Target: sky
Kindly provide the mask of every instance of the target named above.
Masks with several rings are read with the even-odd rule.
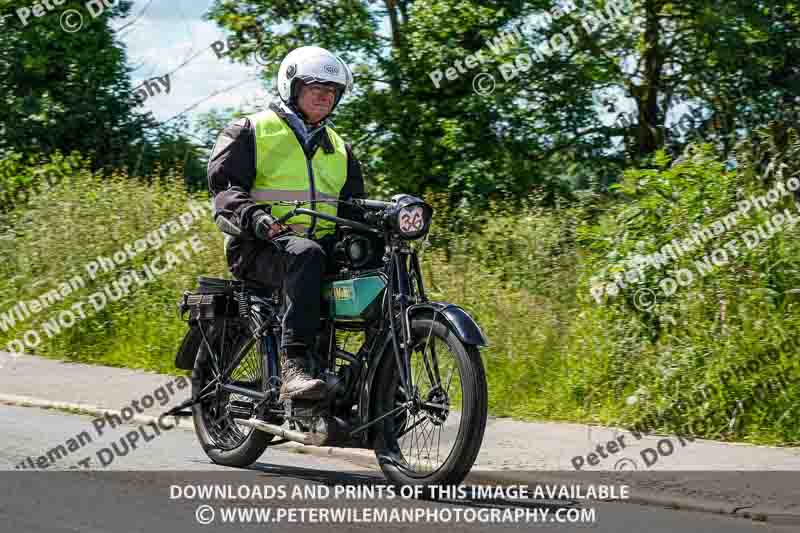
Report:
[[[254,62],[250,65],[238,64],[224,58],[218,58],[211,46],[215,41],[225,41],[225,32],[216,24],[202,18],[214,0],[135,0],[127,19],[112,19],[112,27],[119,28],[133,22],[119,34],[120,41],[126,45],[129,66],[135,69],[130,75],[134,88],[147,80],[177,71],[169,75],[169,93],[164,92],[164,85],[159,82],[163,92],[158,93],[153,89],[152,94],[143,101],[141,112],[150,112],[160,123],[197,104],[195,108],[184,115],[191,119],[214,108],[237,107],[251,103],[260,103],[272,99],[272,93],[262,80],[255,79],[263,67]],[[186,66],[178,67],[187,60]]]

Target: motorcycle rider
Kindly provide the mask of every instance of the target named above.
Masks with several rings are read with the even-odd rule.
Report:
[[[281,399],[321,399],[325,392],[325,383],[311,375],[313,362],[308,358],[319,358],[313,349],[320,329],[322,275],[330,265],[336,229],[333,223],[305,215],[293,217],[289,228],[275,221],[292,207],[272,204],[267,210],[255,205],[279,201],[318,201],[305,207],[351,219],[361,219],[358,212],[349,206],[319,200],[345,200],[365,197],[361,168],[351,149],[331,127],[328,119],[341,100],[352,88],[352,73],[344,61],[324,48],[305,46],[291,51],[280,64],[277,78],[278,96],[265,111],[241,118],[226,127],[217,140],[208,163],[208,184],[213,197],[215,222],[225,233],[225,251],[230,270],[236,278],[282,288],[285,303],[280,351],[282,375]],[[233,224],[239,231],[229,232],[228,223]]]

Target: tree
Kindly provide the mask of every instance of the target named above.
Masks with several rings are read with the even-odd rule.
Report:
[[[263,78],[273,77],[283,56],[294,47],[312,44],[330,48],[355,66],[357,93],[337,113],[336,122],[367,166],[373,192],[386,194],[400,190],[416,193],[429,189],[449,192],[451,200],[477,203],[496,196],[512,202],[536,189],[550,205],[579,183],[603,188],[628,164],[646,165],[653,152],[668,144],[678,149],[688,140],[667,130],[667,116],[686,100],[703,108],[704,132],[728,148],[728,135],[740,126],[725,121],[747,115],[762,123],[770,117],[769,106],[780,86],[785,95],[797,73],[797,5],[793,2],[698,0],[676,3],[660,0],[511,1],[483,2],[440,0],[411,0],[303,2],[276,0],[254,0],[236,3],[217,2],[207,15],[243,40],[231,57],[243,61],[258,49],[270,62]],[[632,107],[634,119],[622,123],[613,119]],[[494,90],[479,90],[490,74],[495,80]],[[732,111],[725,100],[735,90],[739,95]]]
[[[34,156],[46,161],[51,154],[78,152],[92,160],[92,168],[106,173],[123,168],[133,175],[149,175],[157,165],[162,168],[183,167],[188,188],[205,187],[205,167],[199,147],[183,132],[188,129],[185,119],[166,125],[158,124],[150,113],[143,114],[137,108],[141,103],[136,97],[130,79],[130,69],[126,64],[126,52],[108,23],[114,18],[127,16],[131,7],[131,1],[120,1],[95,16],[87,12],[83,2],[69,1],[42,16],[36,16],[34,5],[44,8],[42,3],[0,1],[3,30],[0,34],[0,89],[4,96],[0,104],[0,158],[15,153],[27,158]],[[71,9],[82,14],[82,29],[72,32],[65,31],[63,25],[77,22],[77,18],[64,20],[61,15]],[[16,14],[25,7],[30,10],[21,17]]]
[[[32,8],[34,2],[3,1],[0,5],[0,17],[4,17],[4,27],[0,35],[0,90],[4,96],[0,104],[0,151],[49,154],[57,150],[67,153],[76,150],[93,158],[96,167],[113,166],[128,154],[128,147],[143,137],[143,132],[154,124],[152,120],[135,112],[136,101],[132,98],[125,51],[109,26],[110,18],[128,14],[131,2],[121,1],[94,18],[87,14],[82,2],[68,1],[57,10],[38,17],[31,15],[24,23],[15,13],[22,7]],[[83,29],[72,33],[62,30],[60,13],[69,8],[83,13]]]
[[[667,128],[667,114],[689,101],[699,114],[692,113],[692,120],[704,138],[719,141],[723,153],[728,154],[732,148],[732,138],[737,131],[748,133],[758,126],[785,115],[778,102],[788,102],[798,95],[797,77],[800,73],[800,20],[796,4],[782,1],[763,2],[702,0],[678,2],[663,0],[643,0],[629,3],[631,25],[610,23],[599,29],[586,46],[592,53],[585,63],[600,71],[603,79],[632,100],[635,119],[628,124],[622,121],[628,154],[632,162],[639,162],[667,144],[679,149],[689,140],[674,128]],[[588,2],[598,10],[611,2]],[[578,22],[577,16],[564,17],[564,24]],[[686,109],[681,118],[689,118]]]

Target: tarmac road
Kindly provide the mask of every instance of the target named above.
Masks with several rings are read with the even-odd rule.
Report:
[[[178,533],[192,531],[264,530],[351,531],[375,530],[410,531],[488,531],[501,530],[576,531],[672,533],[677,532],[737,533],[794,531],[796,526],[781,526],[710,514],[617,503],[560,500],[501,500],[427,501],[397,497],[380,499],[361,494],[359,498],[330,497],[345,484],[364,491],[374,490],[384,481],[380,473],[334,457],[327,458],[298,453],[292,448],[270,448],[251,469],[231,469],[212,464],[203,453],[193,433],[182,429],[143,432],[135,425],[126,425],[98,434],[91,417],[59,411],[0,405],[0,477],[0,523],[3,531],[26,532],[85,532],[110,533],[140,531]],[[391,523],[357,522],[366,515],[351,515],[347,523],[312,523],[311,513],[333,508],[366,514],[372,507],[435,513],[443,523],[419,522]],[[243,515],[234,515],[233,522],[222,523],[224,510],[237,507],[270,510],[270,523],[257,523]],[[233,499],[202,499],[183,491],[202,484],[214,484],[232,492]],[[595,511],[591,523],[556,523],[556,513],[564,517],[567,512]],[[133,430],[143,435],[134,449],[123,447],[119,440]],[[43,456],[46,468],[25,471],[21,466],[28,455],[35,462]],[[291,498],[294,490],[310,490],[328,498]],[[72,450],[60,457],[52,450],[62,444],[66,450],[72,438]],[[261,490],[267,497],[246,501],[241,498]],[[89,457],[89,470],[76,464]],[[197,522],[208,520],[211,512],[214,520],[209,526]],[[489,523],[492,511],[501,523]],[[81,433],[90,435],[92,443],[80,438]],[[467,516],[487,521],[469,523]],[[506,519],[517,511],[519,519]],[[299,511],[314,507],[318,511]],[[279,492],[269,497],[267,491]]]

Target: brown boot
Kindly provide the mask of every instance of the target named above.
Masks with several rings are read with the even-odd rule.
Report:
[[[313,378],[309,373],[309,363],[305,347],[290,346],[281,350],[281,363],[282,385],[280,390],[279,401],[287,399],[314,400],[322,399],[325,395],[326,385],[323,380]]]

